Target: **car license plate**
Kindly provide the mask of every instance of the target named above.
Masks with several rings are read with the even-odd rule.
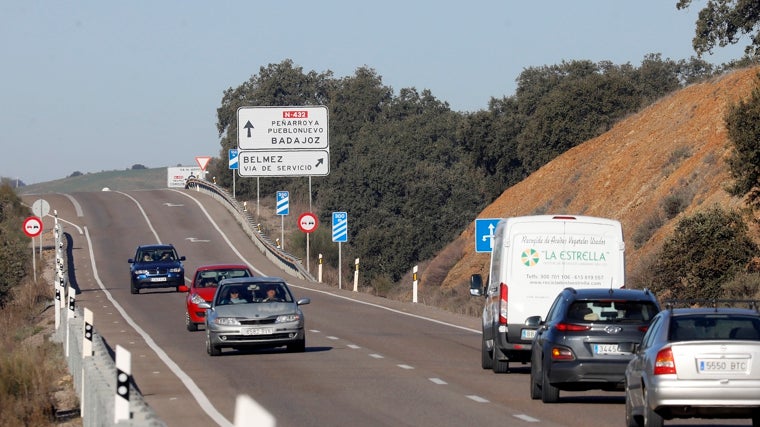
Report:
[[[731,372],[740,373],[748,371],[749,363],[749,359],[697,359],[698,372],[703,373],[711,373],[715,372],[718,373]]]
[[[154,277],[149,280],[152,282],[166,282],[167,280],[167,278],[165,277]]]
[[[242,332],[243,335],[271,335],[273,332],[273,328],[243,328],[241,332]]]
[[[594,354],[602,355],[613,354],[620,354],[625,353],[620,351],[618,344],[594,344],[593,347]]]
[[[531,340],[535,337],[536,331],[537,330],[527,329],[522,329],[521,332],[521,339],[526,340]]]

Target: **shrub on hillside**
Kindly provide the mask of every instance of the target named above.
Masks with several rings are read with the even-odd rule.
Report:
[[[23,206],[20,200],[9,184],[5,183],[0,188],[0,307],[4,306],[8,300],[10,291],[27,273],[30,265],[31,251],[29,247],[29,238],[24,235],[22,228],[24,218],[29,215],[29,209]]]
[[[723,210],[719,205],[683,219],[676,225],[673,236],[667,240],[656,257],[652,267],[653,275],[652,288],[661,298],[698,299],[720,298],[724,296],[722,285],[732,279],[736,274],[746,271],[748,265],[758,248],[748,235],[748,228],[738,212]]]
[[[729,191],[732,195],[746,196],[750,206],[760,207],[760,84],[753,91],[749,99],[740,102],[730,108],[725,118],[729,139],[734,145],[734,151],[728,163],[734,182]],[[760,82],[760,75],[756,81]]]

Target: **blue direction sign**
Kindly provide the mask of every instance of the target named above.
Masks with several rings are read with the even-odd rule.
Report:
[[[239,169],[239,153],[238,149],[229,149],[229,169]]]
[[[347,242],[347,212],[333,212],[332,217],[332,242]]]
[[[278,191],[276,196],[277,200],[276,207],[276,215],[289,215],[289,191]]]
[[[475,236],[476,252],[492,252],[493,246],[493,239],[496,227],[501,218],[491,218],[489,219],[476,219]]]

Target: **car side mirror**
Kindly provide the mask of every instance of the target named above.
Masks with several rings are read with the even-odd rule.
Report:
[[[536,328],[540,326],[543,322],[541,316],[532,316],[528,317],[525,321],[525,326]]]
[[[470,296],[484,296],[483,286],[483,282],[481,274],[472,274],[470,280]]]
[[[211,309],[211,305],[207,302],[202,302],[198,304],[197,303],[197,307],[203,309]]]
[[[128,263],[132,264],[134,263],[134,259],[130,258],[128,259]]]
[[[185,261],[186,260],[186,256],[182,256],[178,259],[181,261]]]
[[[297,301],[297,305],[303,305],[310,304],[310,298],[302,298]]]

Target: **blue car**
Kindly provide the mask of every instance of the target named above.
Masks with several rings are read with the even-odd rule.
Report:
[[[185,256],[179,256],[174,246],[170,244],[152,244],[138,246],[134,258],[128,259],[130,266],[131,285],[130,289],[132,294],[139,294],[141,288],[175,288],[178,292],[185,283],[183,261],[187,260]]]

